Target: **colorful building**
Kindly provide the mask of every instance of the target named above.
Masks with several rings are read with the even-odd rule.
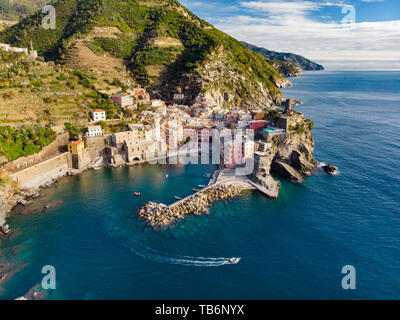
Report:
[[[221,158],[221,162],[225,168],[233,168],[246,162],[246,159],[252,158],[254,154],[255,148],[254,141],[246,139],[246,136],[241,139],[236,139],[232,137],[227,139],[221,138],[220,148]]]
[[[80,140],[76,141],[73,141],[68,144],[68,151],[69,153],[80,154],[84,149],[84,141]]]
[[[120,106],[121,108],[125,108],[134,104],[134,99],[129,94],[125,93],[119,93],[113,96],[112,97],[113,102]]]

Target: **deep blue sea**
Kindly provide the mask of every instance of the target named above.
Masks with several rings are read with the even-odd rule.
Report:
[[[243,197],[213,205],[209,215],[186,218],[173,227],[162,231],[153,231],[137,218],[135,211],[148,200],[172,203],[175,195],[186,196],[199,184],[208,182],[202,175],[213,170],[212,166],[144,166],[86,172],[79,176],[63,178],[55,189],[45,190],[45,196],[32,205],[37,206],[54,201],[62,201],[61,205],[49,211],[23,215],[17,210],[8,220],[14,234],[0,243],[0,260],[9,262],[16,272],[3,284],[0,293],[0,299],[13,299],[24,294],[42,279],[41,269],[45,265],[53,265],[56,269],[57,288],[46,299],[391,299],[400,297],[400,72],[306,72],[302,77],[291,79],[297,86],[284,90],[285,95],[305,102],[296,108],[315,122],[316,159],[339,166],[340,175],[330,176],[319,170],[301,185],[283,182],[279,200],[270,200],[255,192],[246,192]],[[356,290],[342,290],[342,270],[346,264],[356,268]],[[242,257],[240,263],[233,265],[223,264],[230,257]],[[142,191],[143,197],[132,196],[135,191]]]

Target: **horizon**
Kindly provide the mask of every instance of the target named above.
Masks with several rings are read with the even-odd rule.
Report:
[[[393,0],[345,0],[323,1],[309,0],[305,1],[291,0],[217,0],[212,2],[205,0],[182,0],[181,3],[195,14],[240,41],[245,41],[256,46],[279,52],[290,52],[304,57],[322,65],[328,70],[338,70],[393,71],[400,70],[400,51],[398,47],[398,42],[400,38],[400,2]]]

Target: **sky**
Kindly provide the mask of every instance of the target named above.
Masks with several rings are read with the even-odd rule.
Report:
[[[240,40],[275,51],[296,53],[323,65],[329,70],[400,70],[400,0],[328,0],[324,1],[308,0],[303,1],[297,0],[181,0],[180,2],[195,14],[212,24],[219,29]]]

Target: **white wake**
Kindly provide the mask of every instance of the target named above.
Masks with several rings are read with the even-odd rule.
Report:
[[[181,265],[187,266],[204,267],[217,267],[232,264],[236,264],[242,259],[238,257],[236,261],[232,261],[233,258],[219,257],[203,257],[181,256],[168,256],[158,252],[152,248],[141,246],[135,247],[127,245],[123,245],[127,248],[139,256],[145,259],[161,263],[165,263]]]

